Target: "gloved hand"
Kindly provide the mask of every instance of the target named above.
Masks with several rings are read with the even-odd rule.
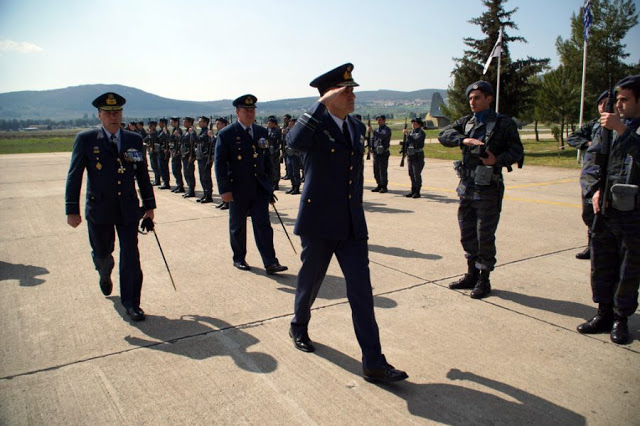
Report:
[[[275,204],[278,199],[275,194],[276,193],[272,193],[270,202],[271,204]]]
[[[142,220],[140,227],[141,231],[145,232],[149,232],[153,230],[154,228],[154,224],[153,220],[149,217],[147,217]]]

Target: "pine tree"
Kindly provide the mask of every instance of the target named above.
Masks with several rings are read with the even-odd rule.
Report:
[[[623,77],[627,75],[640,73],[640,63],[634,65],[623,62],[630,55],[626,51],[626,45],[622,42],[629,30],[638,23],[638,14],[633,0],[591,0],[591,6],[593,18],[587,49],[587,65],[585,91],[585,120],[593,117],[596,113],[595,108],[590,108],[601,93],[608,88],[609,74],[614,84]],[[555,44],[560,58],[561,65],[572,70],[571,75],[576,76],[571,83],[579,88],[581,83],[584,41],[583,36],[582,7],[578,14],[574,13],[571,18],[571,35],[566,41],[559,36]]]
[[[482,74],[484,65],[498,37],[500,28],[503,29],[501,66],[500,101],[499,108],[500,112],[510,116],[516,117],[527,109],[527,105],[533,102],[535,95],[535,86],[530,83],[530,78],[548,68],[549,58],[537,59],[529,57],[519,60],[512,60],[509,53],[509,43],[514,42],[522,42],[526,43],[526,39],[520,36],[510,36],[508,29],[518,30],[517,26],[511,18],[518,8],[506,12],[504,6],[508,0],[483,0],[483,4],[489,9],[479,17],[471,19],[469,23],[480,26],[483,33],[487,35],[485,39],[464,38],[464,43],[468,46],[462,58],[454,58],[456,65],[452,73],[453,81],[448,90],[449,105],[444,108],[446,114],[453,120],[470,113],[467,97],[465,93],[467,86],[478,80],[489,81],[496,91],[497,66],[495,58],[486,75]]]

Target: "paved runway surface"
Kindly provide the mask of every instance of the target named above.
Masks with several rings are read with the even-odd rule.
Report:
[[[398,168],[399,158],[391,158],[389,194],[372,193],[371,161],[367,164],[364,200],[370,232],[370,264],[383,350],[391,364],[408,372],[409,380],[384,387],[365,382],[360,375],[360,354],[353,330],[342,275],[334,260],[316,302],[309,332],[318,349],[313,355],[295,350],[286,332],[292,315],[296,276],[300,263],[273,214],[276,254],[289,271],[274,278],[265,274],[249,227],[247,260],[254,270],[246,273],[233,268],[228,238],[228,213],[157,189],[156,228],[178,288],[174,292],[153,235],[139,236],[144,278],[142,307],[148,314],[146,322],[130,324],[119,303],[116,267],[113,296],[102,297],[91,259],[85,222],[77,230],[68,227],[64,213],[64,187],[70,154],[0,155],[0,372],[0,424],[84,425],[121,424],[418,424],[640,424],[640,320],[636,314],[629,321],[634,342],[624,347],[611,343],[608,335],[582,336],[574,327],[595,312],[589,288],[589,263],[573,257],[586,243],[586,229],[580,218],[578,171],[528,166],[505,175],[507,187],[497,239],[499,264],[492,275],[493,293],[482,301],[469,299],[467,291],[450,291],[446,284],[466,271],[456,217],[456,178],[450,162],[427,159],[422,199],[403,198],[410,186],[406,168]],[[279,192],[278,209],[291,235],[299,198]],[[300,253],[299,237],[290,235]]]

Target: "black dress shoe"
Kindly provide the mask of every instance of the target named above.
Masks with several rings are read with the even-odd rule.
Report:
[[[612,316],[605,316],[598,313],[592,318],[584,323],[577,326],[577,331],[582,334],[592,334],[607,333],[612,332],[612,328],[614,324],[614,320]]]
[[[289,335],[293,342],[295,348],[301,351],[306,352],[314,352],[315,348],[312,343],[306,331],[300,336],[295,336],[291,327],[289,331]]]
[[[484,281],[480,279],[470,293],[470,297],[474,299],[481,299],[487,296],[491,293],[491,286],[489,281]]]
[[[275,263],[266,267],[266,272],[268,275],[272,275],[281,272],[288,270],[288,267],[280,265],[278,262]]]
[[[200,201],[201,203],[202,204],[213,203],[213,199],[209,197],[207,198],[205,198]]]
[[[380,192],[382,188],[381,186],[376,186],[375,188],[371,189],[371,192]]]
[[[251,267],[244,261],[240,261],[242,262],[234,262],[233,266],[237,268],[238,269],[245,271],[250,271],[251,269]]]
[[[220,210],[225,210],[229,209],[229,204],[230,203],[226,202],[220,207]]]
[[[171,189],[170,188],[170,186],[168,185],[163,185],[158,188],[161,190]]]
[[[413,194],[412,198],[421,198],[421,194],[418,192],[417,192]]]
[[[381,193],[387,193],[388,191],[387,187],[386,186],[382,187],[379,191]]]
[[[395,369],[392,365],[387,364],[382,367],[374,369],[363,368],[363,377],[366,381],[371,382],[390,383],[404,380],[408,378],[407,373],[403,371]]]
[[[414,193],[412,192],[410,193],[405,194],[406,199],[407,198],[409,198],[413,197]]]
[[[472,289],[477,285],[478,275],[474,275],[467,272],[462,278],[457,281],[451,282],[448,287],[455,290],[460,289]]]
[[[583,251],[575,255],[576,258],[578,259],[585,260],[590,259],[591,255],[590,254],[590,248],[588,245]]]
[[[129,317],[134,321],[141,321],[145,320],[146,316],[144,312],[141,308],[137,307],[132,307],[134,308],[128,308],[126,312]]]
[[[180,193],[185,193],[185,191],[184,187],[179,187],[173,192]]]
[[[185,193],[183,196],[185,198],[192,198],[196,196],[194,191],[189,190],[191,191]]]
[[[218,208],[218,209],[222,207],[225,203],[226,202],[220,202],[219,204],[214,207],[217,208]]]
[[[628,344],[630,341],[630,336],[628,326],[628,322],[627,317],[616,316],[613,322],[612,330],[610,335],[611,341],[617,344]]]
[[[101,292],[102,290],[103,295],[107,296],[111,295],[112,291],[113,284],[111,279],[110,277],[108,278],[100,278],[100,283],[99,281]]]

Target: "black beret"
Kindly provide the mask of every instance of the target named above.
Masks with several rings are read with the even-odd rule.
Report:
[[[256,105],[257,99],[254,95],[248,94],[241,96],[234,100],[233,102],[233,106],[235,107],[250,108],[248,109],[256,108]]]
[[[185,116],[184,119],[185,120],[192,122],[194,121],[194,118],[189,116]]]
[[[386,122],[386,116],[384,114],[380,114],[375,117],[376,120],[381,119],[385,120]]]
[[[168,122],[167,118],[163,117],[164,118],[160,118],[159,121],[159,122],[167,124],[166,123]]]
[[[94,99],[92,105],[97,108],[106,111],[115,111],[122,110],[123,106],[126,102],[125,98],[115,93],[111,92],[107,92]]]
[[[354,87],[360,85],[354,81],[352,77],[352,71],[354,67],[352,63],[346,63],[327,72],[315,78],[310,84],[310,86],[318,89],[321,95],[325,93],[330,89],[334,87]]]
[[[410,122],[415,123],[413,122],[420,124],[418,125],[423,126],[423,120],[420,118],[417,117],[410,120],[412,121]]]
[[[640,90],[640,75],[632,75],[626,77],[619,81],[616,85],[616,91],[621,91],[619,90],[625,89]]]
[[[468,97],[471,92],[475,90],[479,90],[485,94],[486,95],[494,96],[494,92],[491,85],[488,82],[484,81],[478,81],[468,86],[466,90],[466,96]]]
[[[208,124],[210,120],[209,117],[205,116],[200,116],[199,119],[200,120],[206,121]]]
[[[225,124],[226,126],[228,123],[228,119],[225,117],[218,117],[214,120],[217,121],[219,121]]]
[[[129,125],[135,125],[133,126],[137,125],[137,122],[135,121],[131,121],[130,120]]]
[[[170,120],[175,121],[179,121],[180,119],[180,117],[176,116],[172,116],[171,115]]]
[[[596,105],[596,106],[600,104],[600,103],[603,99],[608,98],[609,94],[609,92],[610,91],[606,90],[605,91],[601,93],[601,95],[597,98]]]
[[[278,121],[276,117],[272,115],[268,117],[268,122],[272,122],[276,124],[278,123]]]
[[[359,114],[354,114],[354,116],[357,120],[362,121],[362,116]]]
[[[144,121],[142,120],[141,120],[137,122],[137,124],[144,125]]]
[[[157,121],[153,120],[149,120],[148,123],[148,125],[157,125],[158,123]]]

